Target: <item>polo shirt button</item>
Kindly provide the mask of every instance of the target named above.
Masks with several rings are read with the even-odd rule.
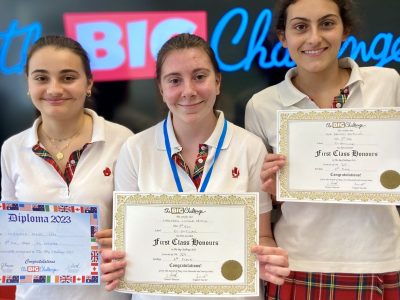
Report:
[[[75,160],[71,160],[70,163],[70,164],[74,165],[75,164]]]
[[[198,161],[199,163],[203,163],[203,159],[199,158]]]
[[[206,150],[206,146],[202,145],[204,146],[201,146],[201,150],[204,150],[202,151]]]

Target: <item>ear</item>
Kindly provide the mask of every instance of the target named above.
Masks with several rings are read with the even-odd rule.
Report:
[[[25,81],[27,85],[27,96],[30,96],[29,83],[29,79],[27,74],[23,75],[25,76]]]
[[[217,73],[216,76],[216,95],[219,95],[220,93],[220,88],[222,79],[222,75],[221,73]]]
[[[350,33],[350,29],[344,29],[344,31],[342,37],[342,42],[343,42],[349,37]]]
[[[160,82],[157,82],[157,86],[163,102],[165,102],[164,99],[163,94],[163,90],[161,86]]]
[[[160,83],[158,81],[157,86],[162,97],[163,94],[163,91]]]
[[[285,32],[283,31],[278,31],[277,34],[277,36],[279,40],[282,44],[284,48],[285,48],[289,47],[287,45],[286,37],[285,36]]]
[[[94,81],[92,80],[94,79],[88,79],[88,90],[91,90],[93,86]]]

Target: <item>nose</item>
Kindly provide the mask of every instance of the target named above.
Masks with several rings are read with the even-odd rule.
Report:
[[[47,93],[50,95],[58,95],[62,94],[63,90],[61,83],[56,80],[51,80],[49,84],[47,89]]]
[[[320,43],[322,38],[321,37],[321,33],[318,27],[313,26],[309,32],[310,32],[308,40],[308,43],[312,45],[315,45]]]
[[[182,92],[182,96],[185,98],[189,98],[189,99],[195,95],[196,93],[195,85],[194,84],[191,80],[188,80],[184,82],[183,90]]]

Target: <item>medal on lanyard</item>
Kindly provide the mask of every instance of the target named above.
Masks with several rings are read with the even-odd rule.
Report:
[[[171,168],[177,188],[179,192],[183,192],[182,186],[179,177],[176,165],[172,158],[171,151],[171,147],[167,130],[167,117],[164,121],[163,126],[164,139],[167,152]],[[224,124],[222,132],[217,145],[216,151],[213,162],[205,177],[204,181],[199,190],[199,192],[204,192],[207,186],[211,176],[213,169],[215,163],[220,153],[226,135],[227,127],[227,122],[224,118]]]

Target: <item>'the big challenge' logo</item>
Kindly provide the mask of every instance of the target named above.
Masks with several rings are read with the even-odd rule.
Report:
[[[187,32],[197,34],[207,39],[207,15],[205,11],[188,11],[182,12],[105,13],[83,13],[65,14],[64,19],[66,33],[80,42],[88,52],[91,58],[94,75],[96,80],[145,79],[154,77],[155,59],[158,51],[164,42],[176,33]],[[294,63],[290,58],[288,51],[282,47],[280,42],[267,48],[266,41],[271,28],[272,19],[272,13],[270,9],[262,9],[253,24],[250,24],[248,11],[243,8],[233,8],[224,15],[218,22],[212,33],[210,43],[216,55],[217,60],[222,71],[231,72],[242,70],[247,72],[257,59],[260,68],[265,69],[276,67],[293,67]],[[400,62],[400,38],[394,39],[393,33],[381,33],[372,40],[369,50],[365,42],[357,40],[354,36],[350,36],[342,46],[339,56],[345,53],[355,59],[359,58],[365,62],[374,60],[376,65],[382,66],[394,61]],[[235,47],[246,48],[245,54],[229,63],[224,60],[224,51],[235,51]],[[221,40],[225,33],[232,37],[230,45],[222,45]],[[231,25],[239,20],[239,26]],[[242,45],[246,39],[248,45]]]
[[[207,14],[203,11],[185,12],[149,12],[115,13],[69,13],[64,15],[64,23],[66,35],[78,40],[89,54],[91,61],[91,66],[94,73],[95,80],[100,81],[139,79],[153,78],[155,74],[155,61],[157,53],[165,41],[177,33],[188,32],[197,34],[207,40]]]
[[[64,18],[64,25],[66,35],[78,40],[89,54],[95,81],[131,80],[136,79],[147,79],[155,77],[155,58],[162,44],[175,34],[186,32],[197,34],[207,40],[207,13],[203,11],[151,11],[143,12],[77,13],[65,13]],[[272,13],[270,9],[261,10],[254,21],[250,20],[249,13],[245,8],[237,7],[226,12],[218,21],[210,36],[210,43],[215,52],[218,63],[223,72],[248,71],[255,65],[262,69],[267,69],[277,67],[293,67],[294,63],[290,58],[288,51],[279,43],[268,45],[267,38],[271,33]],[[15,73],[23,73],[28,47],[41,36],[41,24],[34,23],[22,28],[18,28],[18,20],[13,20],[6,32],[0,32],[0,73],[7,75]],[[400,62],[400,37],[396,36],[389,32],[383,32],[376,35],[369,44],[353,36],[349,37],[343,44],[339,55],[349,56],[356,60],[379,66],[384,66],[392,62]],[[21,40],[21,36],[23,40],[19,53],[13,51],[12,44],[13,40]],[[10,64],[8,56],[11,52],[17,58]]]

